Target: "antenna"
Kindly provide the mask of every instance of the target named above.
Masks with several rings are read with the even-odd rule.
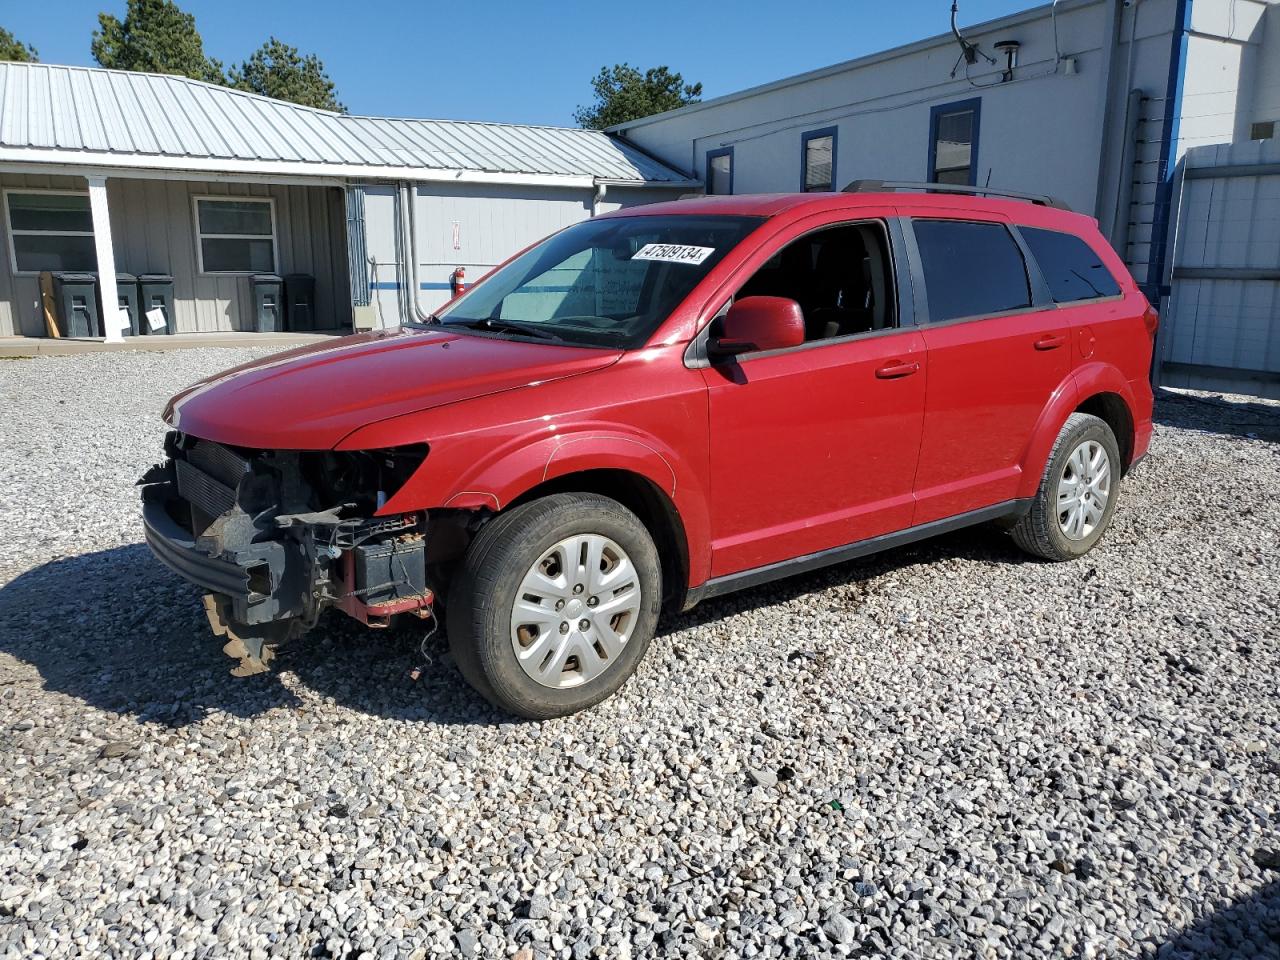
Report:
[[[953,0],[951,7],[951,31],[961,48],[961,55],[957,60],[951,71],[950,76],[954,78],[962,60],[969,65],[975,64],[980,55],[992,65],[996,65],[996,60],[981,50],[977,44],[966,39],[960,32],[957,25],[958,5],[958,0]]]

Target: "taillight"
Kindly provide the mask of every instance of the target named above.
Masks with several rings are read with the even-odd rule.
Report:
[[[1156,310],[1149,305],[1143,317],[1146,329],[1149,335],[1154,338],[1159,325],[1159,316]]]

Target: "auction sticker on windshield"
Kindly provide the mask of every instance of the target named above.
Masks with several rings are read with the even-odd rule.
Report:
[[[698,265],[705,261],[715,250],[715,248],[699,246],[657,243],[650,243],[643,247],[633,255],[632,260],[644,260],[668,262]]]

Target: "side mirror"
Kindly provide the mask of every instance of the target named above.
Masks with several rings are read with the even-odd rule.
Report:
[[[752,296],[735,302],[724,317],[722,335],[709,340],[707,346],[709,356],[714,360],[721,360],[749,352],[761,352],[797,346],[805,342],[805,327],[802,309],[796,301],[787,298],[767,296]]]

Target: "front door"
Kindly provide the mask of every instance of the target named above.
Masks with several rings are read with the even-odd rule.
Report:
[[[716,363],[703,371],[709,392],[712,577],[723,576],[852,543],[910,526],[913,509],[912,487],[922,428],[926,378],[923,336],[912,326],[900,327],[884,224],[862,224],[817,231],[791,242],[737,292],[739,297],[756,294],[786,296],[802,304],[809,338],[803,346]]]

